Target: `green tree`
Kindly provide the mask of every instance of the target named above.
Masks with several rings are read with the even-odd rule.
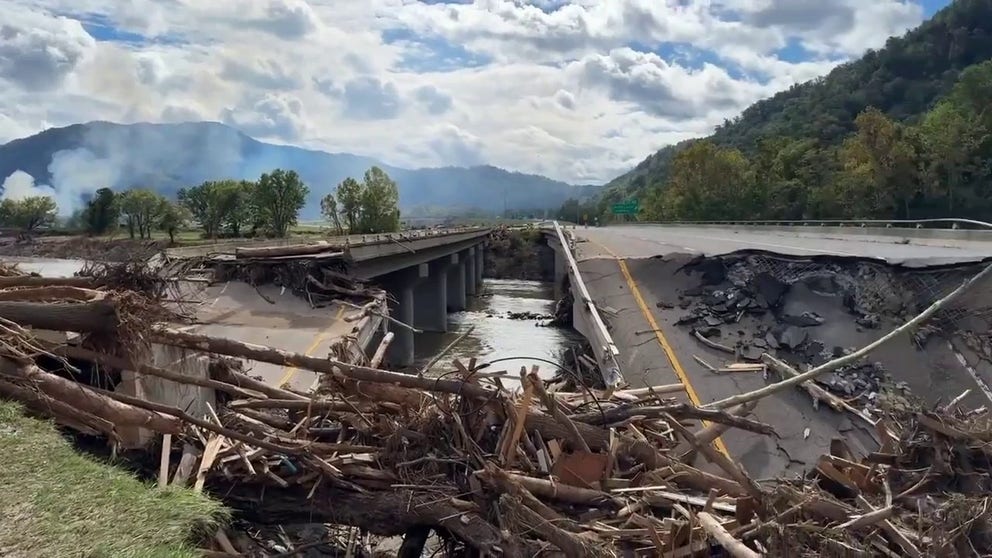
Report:
[[[88,233],[97,235],[105,233],[119,223],[120,209],[116,195],[110,188],[100,188],[95,192],[93,197],[87,204],[84,214],[85,223]]]
[[[245,228],[254,224],[256,217],[256,211],[254,203],[256,182],[243,180],[238,182],[226,181],[222,182],[224,204],[227,210],[225,220],[231,235],[235,237],[241,237]]]
[[[342,229],[339,211],[337,201],[333,192],[330,192],[321,199],[321,211],[324,216],[333,226],[336,234],[342,234]]]
[[[207,181],[198,186],[178,191],[178,200],[190,213],[195,221],[202,227],[206,236],[210,238],[216,238],[225,224],[229,226],[236,236],[240,231],[240,227],[247,212],[244,208],[250,203],[250,198],[241,182],[231,180]]]
[[[700,220],[717,220],[738,218],[751,215],[754,208],[754,189],[749,177],[749,164],[739,150],[722,148],[709,141],[698,141],[674,156],[667,184],[662,187],[655,186],[645,205],[645,217],[649,219]]]
[[[397,184],[379,167],[373,166],[364,174],[364,182],[361,195],[361,226],[362,232],[372,232],[377,233],[398,231],[400,226],[400,214],[398,206],[399,197]]]
[[[131,189],[119,194],[121,212],[125,219],[129,232],[130,237],[134,239],[136,231],[140,238],[151,238],[151,231],[158,223],[169,202],[159,194],[147,189]]]
[[[28,232],[34,231],[39,227],[52,224],[56,218],[57,205],[51,197],[45,196],[32,196],[15,200],[7,198],[0,202],[0,222],[5,226],[16,227]]]
[[[191,218],[191,214],[187,208],[177,203],[165,201],[158,222],[158,228],[168,234],[170,239],[170,244],[175,244],[175,233],[188,225]]]
[[[257,209],[259,218],[271,231],[276,237],[286,237],[290,226],[295,225],[298,219],[298,213],[304,207],[309,190],[295,171],[286,171],[279,168],[270,173],[262,175],[255,189],[254,205]]]
[[[925,116],[920,126],[920,132],[925,150],[928,191],[945,197],[948,215],[953,215],[955,208],[955,193],[962,187],[971,162],[978,151],[981,133],[979,124],[968,118],[965,112],[951,102],[944,100]]]
[[[358,233],[362,216],[362,207],[363,185],[349,176],[337,186],[336,191],[337,204],[339,205],[340,214],[344,217],[345,223],[350,233]]]
[[[857,133],[844,143],[841,152],[842,163],[847,176],[841,178],[850,193],[864,200],[863,209],[873,216],[902,215],[906,218],[910,217],[910,202],[920,189],[917,154],[913,141],[905,128],[894,122],[877,109],[870,108],[856,118]]]

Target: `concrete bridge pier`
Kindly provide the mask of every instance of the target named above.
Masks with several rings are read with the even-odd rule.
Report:
[[[423,280],[429,277],[429,267],[426,263],[413,266],[388,275],[383,282],[387,291],[391,294],[394,300],[390,301],[390,315],[397,320],[408,325],[414,325],[415,319],[415,304],[417,287]],[[394,332],[395,337],[389,347],[387,357],[392,364],[399,367],[410,366],[414,361],[414,334],[411,330],[395,324],[390,324],[390,330]]]
[[[465,310],[466,306],[466,277],[465,279],[466,268],[464,260],[460,254],[453,254],[448,258],[444,258],[448,261],[447,272],[447,310],[454,312]]]
[[[476,257],[476,262],[475,266],[476,270],[476,284],[481,288],[484,275],[484,244],[480,244],[475,247]]]
[[[477,285],[478,281],[476,267],[477,260],[476,257],[477,247],[469,247],[463,254],[465,257],[465,288],[467,296],[474,296],[477,292]]]
[[[447,331],[448,287],[447,274],[448,258],[442,258],[428,263],[429,271],[429,276],[421,280],[414,293],[414,324],[416,328],[426,331],[443,333]]]

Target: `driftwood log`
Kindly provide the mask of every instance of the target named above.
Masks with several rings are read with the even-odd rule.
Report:
[[[104,333],[115,332],[119,323],[116,306],[112,300],[98,300],[89,302],[73,303],[0,301],[0,317],[25,326],[48,330]]]
[[[295,256],[317,254],[338,249],[338,247],[332,245],[325,241],[321,241],[311,244],[300,244],[279,246],[261,247],[239,247],[235,249],[235,254],[237,258],[267,258],[285,256]]]
[[[179,419],[122,402],[86,386],[45,371],[32,364],[23,364],[0,356],[0,376],[6,377],[8,381],[20,384],[25,387],[38,390],[47,396],[80,411],[97,416],[118,426],[133,427],[142,427],[162,433],[179,434],[182,425]]]
[[[416,376],[348,364],[337,360],[316,358],[271,347],[258,345],[222,338],[190,333],[163,326],[156,326],[151,331],[150,338],[156,342],[197,350],[310,370],[356,381],[389,384],[410,388],[462,395],[477,398],[489,398],[493,396],[493,392],[478,385],[455,380],[424,378]]]
[[[94,278],[84,277],[55,278],[26,275],[27,276],[18,276],[0,277],[0,289],[12,287],[34,287],[67,286],[85,288],[95,288],[101,285],[100,281]]]
[[[234,505],[250,520],[260,524],[331,523],[355,526],[376,534],[386,536],[400,536],[416,526],[427,526],[447,532],[483,554],[521,557],[532,556],[522,539],[512,534],[505,534],[480,516],[474,504],[453,498],[438,498],[436,494],[406,490],[381,491],[361,493],[329,486],[321,486],[311,496],[308,489],[294,487],[277,491],[268,491],[260,502],[258,488],[246,483],[231,488],[225,495],[225,501]]]

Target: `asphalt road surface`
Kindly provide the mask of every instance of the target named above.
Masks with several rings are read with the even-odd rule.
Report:
[[[699,281],[677,271],[696,254],[714,255],[749,249],[801,256],[837,255],[876,258],[909,265],[974,261],[992,256],[992,242],[902,241],[897,237],[843,236],[837,233],[734,231],[705,228],[628,226],[608,228],[574,228],[578,265],[591,295],[605,317],[618,348],[625,380],[633,387],[682,383],[686,388],[683,398],[696,404],[703,404],[767,385],[761,374],[714,374],[699,363],[697,357],[718,367],[734,358],[701,345],[686,328],[675,324],[685,312],[672,304],[679,302],[676,296]],[[793,389],[760,401],[753,416],[774,426],[780,437],[774,438],[731,430],[720,439],[716,448],[741,462],[756,479],[801,473],[813,466],[835,438],[844,438],[855,453],[861,455],[876,449],[869,427],[857,418],[825,408],[814,409],[808,394]],[[909,337],[896,340],[876,352],[874,357],[885,363],[910,383],[912,391],[945,401],[969,388],[981,399],[981,390],[970,380],[947,345],[931,344],[926,351],[918,351]],[[861,347],[889,329],[857,331],[844,315],[829,315],[837,309],[827,306],[813,308],[830,319],[828,326],[851,331],[843,346]],[[741,323],[740,328],[753,328],[757,325]]]
[[[698,253],[714,255],[749,249],[803,256],[830,255],[886,259],[892,263],[921,264],[941,264],[978,260],[992,256],[992,242],[956,240],[903,238],[896,236],[878,236],[854,234],[832,230],[806,230],[797,227],[795,231],[748,231],[702,227],[674,227],[642,225],[598,228],[577,228],[572,231],[578,238],[590,241],[592,246],[579,248],[580,254],[587,256],[608,255],[625,258],[647,257],[672,253]]]
[[[346,321],[346,317],[357,314],[357,310],[336,305],[325,308],[311,308],[309,304],[288,290],[269,285],[256,289],[245,283],[233,281],[211,286],[196,294],[203,302],[198,307],[197,317],[201,324],[196,326],[195,331],[207,335],[230,338],[238,341],[275,347],[286,351],[318,357],[326,357],[332,344],[347,335],[352,334],[353,324]],[[266,382],[275,386],[283,385],[302,391],[308,390],[317,378],[316,374],[310,371],[259,362],[254,364],[249,374],[260,377]]]

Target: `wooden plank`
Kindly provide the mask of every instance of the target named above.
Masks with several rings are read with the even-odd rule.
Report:
[[[210,436],[205,447],[203,457],[201,460],[193,490],[200,493],[203,489],[208,471],[212,468],[214,462],[223,442],[223,437],[215,434]]]
[[[169,471],[172,435],[168,433],[163,435],[163,439],[159,470],[158,485],[159,488],[165,488],[168,484],[168,475]]]

